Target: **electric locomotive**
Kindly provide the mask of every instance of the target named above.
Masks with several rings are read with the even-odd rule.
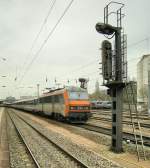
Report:
[[[68,121],[72,123],[83,123],[87,121],[91,115],[90,110],[90,102],[88,96],[87,90],[79,87],[70,86],[70,87],[61,88],[61,89],[52,90],[38,98],[34,99],[26,100],[22,100],[15,102],[12,106],[15,108],[21,109],[33,112],[34,113],[38,113],[50,116],[59,120],[64,120]]]

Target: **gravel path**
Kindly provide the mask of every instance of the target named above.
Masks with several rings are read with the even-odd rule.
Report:
[[[46,168],[50,168],[48,167],[55,168],[68,168],[72,167],[73,168],[80,167],[79,165],[67,156],[62,152],[55,147],[48,141],[41,136],[34,130],[26,124],[19,119],[15,117],[16,118],[13,118],[17,126],[21,131],[32,151],[33,152],[36,159],[39,163],[41,167]]]
[[[32,121],[29,117],[25,116],[22,117],[29,122],[32,126],[36,128],[46,136],[53,141],[60,145],[66,150],[77,158],[79,159],[89,167],[94,168],[108,168],[112,167],[115,168],[119,168],[123,167],[119,165],[112,161],[108,159],[103,157],[96,153],[87,149],[85,146],[76,144],[74,143],[68,138],[55,132],[53,132],[44,128],[40,125],[37,123]],[[21,114],[17,113],[19,116],[23,116]]]
[[[35,166],[35,164],[34,164],[32,159],[28,153],[27,154],[26,148],[16,132],[15,128],[11,121],[9,117],[7,115],[7,122],[8,124],[7,129],[9,142],[10,158],[11,168],[34,168]]]

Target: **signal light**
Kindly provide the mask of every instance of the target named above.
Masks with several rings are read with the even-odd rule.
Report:
[[[97,23],[95,27],[98,33],[109,35],[112,35],[114,32],[115,34],[116,28],[108,24],[101,23]]]
[[[106,80],[108,80],[112,78],[112,46],[110,42],[106,40],[105,39],[102,43],[102,70],[103,78]]]

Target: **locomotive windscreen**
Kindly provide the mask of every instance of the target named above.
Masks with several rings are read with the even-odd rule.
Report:
[[[69,95],[69,99],[74,100],[88,100],[88,93],[86,92],[71,92],[70,90]]]

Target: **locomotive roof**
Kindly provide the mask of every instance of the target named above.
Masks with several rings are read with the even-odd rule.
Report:
[[[75,92],[86,92],[87,90],[79,87],[73,86],[66,86],[66,87],[53,90],[51,90],[47,93],[40,97],[45,97],[51,95],[60,94],[58,93],[63,93],[65,90]]]
[[[77,92],[87,92],[87,90],[80,87],[72,86],[68,86],[70,87],[66,87],[66,88],[68,91]]]
[[[47,93],[39,97],[40,98],[47,97],[51,95],[61,94],[62,93],[66,90],[72,92],[87,92],[87,90],[79,87],[73,86],[67,86],[63,88],[54,89],[56,90],[51,90]],[[37,98],[28,99],[18,100],[13,103],[15,103],[24,102],[36,100],[39,98],[35,97]]]

